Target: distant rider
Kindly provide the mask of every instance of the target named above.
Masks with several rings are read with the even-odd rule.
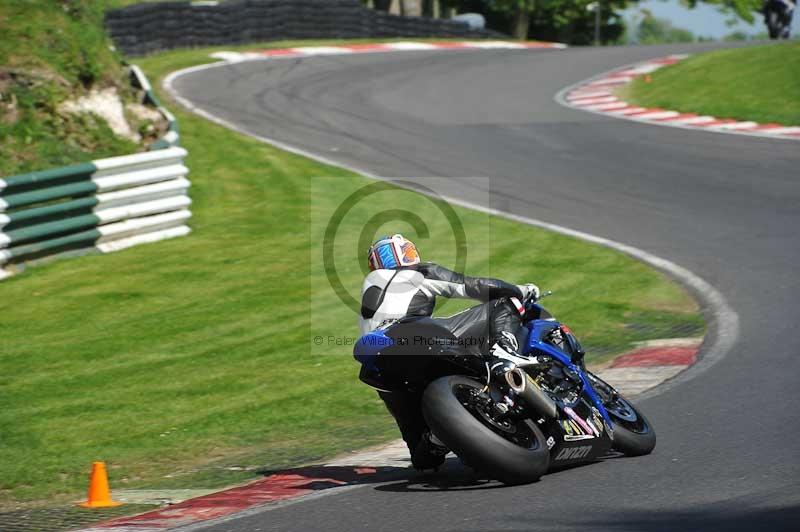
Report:
[[[791,30],[791,25],[794,11],[796,7],[796,0],[766,0],[763,5],[762,10],[769,33],[770,39],[789,39]]]
[[[421,263],[416,245],[399,234],[380,238],[368,250],[368,261],[371,272],[365,279],[362,289],[362,306],[359,324],[362,335],[405,317],[431,317],[437,297],[475,299],[483,303],[449,317],[434,318],[437,323],[447,329],[457,338],[489,338],[481,354],[491,361],[498,359],[519,361],[517,334],[521,327],[524,311],[522,300],[531,295],[538,298],[540,289],[534,284],[514,285],[497,279],[466,276],[431,262]],[[395,420],[410,451],[413,466],[418,469],[436,468],[443,463],[447,450],[430,433],[421,414],[421,394],[378,391]]]

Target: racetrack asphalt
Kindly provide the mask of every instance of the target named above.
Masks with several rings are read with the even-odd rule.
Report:
[[[639,124],[561,107],[553,96],[564,87],[621,65],[674,53],[697,52],[717,45],[677,45],[653,47],[574,48],[560,51],[511,50],[395,53],[245,62],[191,73],[174,80],[174,88],[188,101],[254,135],[271,138],[383,176],[449,176],[490,176],[492,207],[630,244],[692,270],[720,291],[740,317],[740,333],[731,351],[717,364],[639,403],[655,426],[660,441],[652,456],[609,460],[548,475],[536,484],[514,487],[453,481],[410,479],[350,489],[213,524],[209,530],[353,531],[412,530],[634,530],[795,530],[800,524],[800,428],[795,402],[800,396],[800,342],[795,327],[800,321],[800,146],[791,140],[744,137]],[[457,197],[476,202],[485,194],[454,186]],[[710,323],[712,336],[720,324]]]

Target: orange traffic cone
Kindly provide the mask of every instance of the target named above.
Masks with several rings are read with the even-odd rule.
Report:
[[[110,492],[106,469],[103,461],[93,462],[88,493],[88,500],[78,505],[89,508],[93,508],[114,507],[123,504],[112,500]]]

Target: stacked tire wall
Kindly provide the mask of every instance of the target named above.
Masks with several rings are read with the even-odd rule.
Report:
[[[425,18],[396,16],[364,7],[359,0],[231,0],[212,5],[208,2],[169,2],[136,4],[107,12],[105,21],[115,44],[124,54],[133,56],[177,48],[237,44],[255,42],[302,39],[339,39],[417,37],[492,38],[503,37],[496,32],[470,29],[465,23]]]

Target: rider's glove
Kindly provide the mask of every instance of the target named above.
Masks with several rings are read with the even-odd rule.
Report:
[[[523,299],[526,299],[532,296],[534,300],[538,300],[541,294],[540,290],[538,286],[532,283],[526,283],[528,284],[518,285],[518,287],[523,295]]]

